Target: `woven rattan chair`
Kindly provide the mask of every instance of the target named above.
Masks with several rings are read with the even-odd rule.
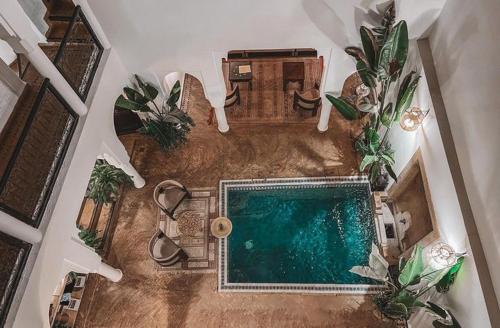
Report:
[[[160,230],[158,229],[154,235],[150,240],[148,249],[150,257],[161,266],[172,266],[186,256],[183,250],[169,238]]]
[[[174,213],[177,208],[185,198],[192,198],[187,188],[178,182],[173,180],[165,180],[157,185],[154,190],[154,201],[167,216],[175,221]]]

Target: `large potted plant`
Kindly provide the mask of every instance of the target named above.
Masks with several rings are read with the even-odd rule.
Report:
[[[112,165],[108,164],[105,160],[98,159],[95,164],[87,188],[86,197],[94,201],[95,205],[102,204],[108,204],[117,200],[119,189],[123,184],[131,184],[133,179],[122,170]],[[87,229],[81,229],[78,235],[81,240],[88,246],[96,249],[100,247],[103,241],[98,237],[97,233],[99,232]]]
[[[413,70],[401,79],[401,75],[406,62],[409,43],[407,25],[405,21],[401,21],[395,24],[394,4],[393,3],[385,10],[381,26],[373,28],[361,26],[360,33],[362,48],[356,47],[346,47],[345,52],[355,58],[357,71],[363,83],[369,90],[369,94],[360,100],[357,104],[353,104],[343,98],[329,94],[325,95],[343,117],[349,120],[359,119],[360,110],[369,113],[369,121],[365,126],[362,133],[355,139],[355,148],[360,154],[362,158],[359,168],[361,172],[367,171],[373,189],[385,189],[388,182],[387,174],[397,181],[397,177],[392,167],[395,163],[394,158],[394,153],[388,140],[392,125],[399,120],[401,115],[410,105],[420,77]]]
[[[187,141],[187,135],[192,127],[196,126],[190,116],[178,108],[176,104],[181,94],[181,88],[179,80],[175,83],[168,97],[161,102],[159,106],[156,101],[159,93],[158,89],[149,83],[143,82],[139,76],[134,75],[136,82],[134,88],[128,87],[123,88],[124,94],[120,95],[116,101],[115,107],[119,109],[128,110],[138,113],[141,118],[143,126],[140,130],[140,132],[151,137],[157,141],[163,150],[168,151]]]
[[[395,269],[390,271],[388,263],[381,255],[376,245],[372,245],[372,251],[369,258],[369,266],[355,266],[349,271],[360,276],[383,282],[387,288],[374,296],[374,302],[382,314],[387,318],[405,322],[410,319],[412,315],[421,309],[435,317],[433,327],[439,327],[460,328],[459,323],[449,310],[433,302],[421,300],[434,288],[441,293],[447,292],[464,260],[463,255],[459,256],[453,264],[437,269],[429,265],[424,264],[423,249],[420,245],[416,245],[408,262],[401,256],[399,264]]]
[[[104,160],[97,160],[92,172],[87,189],[87,197],[91,199],[96,203],[101,204],[109,203],[116,200],[120,186],[126,183],[131,185],[132,181],[131,177],[122,170],[114,166],[109,164]]]

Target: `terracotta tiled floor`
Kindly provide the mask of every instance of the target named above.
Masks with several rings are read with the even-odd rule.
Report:
[[[128,149],[135,145],[131,161],[148,182],[143,189],[126,188],[108,262],[123,270],[124,278],[117,284],[95,276],[97,282],[93,293],[89,292],[88,302],[79,313],[78,326],[83,327],[391,327],[389,323],[381,321],[369,297],[353,296],[282,294],[218,293],[216,274],[174,274],[156,271],[146,252],[148,241],[154,231],[157,213],[152,197],[154,185],[165,178],[173,178],[191,187],[217,187],[219,179],[242,178],[335,175],[348,175],[356,172],[357,160],[353,152],[349,135],[353,127],[340,119],[337,114],[332,115],[329,132],[322,134],[318,133],[314,126],[297,124],[292,126],[234,126],[228,134],[220,135],[215,127],[206,125],[209,107],[199,87],[190,95],[195,98],[189,112],[197,123],[186,144],[170,154],[162,152],[154,142],[142,136],[133,135],[122,138]]]

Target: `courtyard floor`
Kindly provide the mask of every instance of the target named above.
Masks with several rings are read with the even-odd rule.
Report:
[[[368,296],[284,294],[217,293],[217,274],[171,273],[157,270],[147,252],[147,244],[154,232],[157,220],[157,210],[152,197],[154,188],[157,183],[168,178],[178,180],[189,188],[208,187],[217,188],[220,179],[340,175],[351,175],[357,172],[358,160],[352,147],[351,138],[359,129],[359,123],[354,125],[343,120],[332,110],[329,132],[320,134],[312,124],[291,124],[284,126],[266,124],[252,125],[232,125],[229,133],[221,135],[214,126],[207,125],[209,106],[199,86],[192,89],[191,104],[188,111],[196,123],[187,143],[171,153],[164,153],[154,141],[138,134],[125,136],[121,139],[131,155],[132,163],[146,180],[146,186],[140,189],[129,187],[125,188],[116,228],[107,262],[123,271],[123,279],[117,284],[92,274],[88,287],[87,298],[82,305],[77,322],[77,327],[392,327],[391,323],[382,320]]]

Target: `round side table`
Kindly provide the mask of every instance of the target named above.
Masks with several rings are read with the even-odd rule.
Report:
[[[211,227],[211,231],[212,235],[219,239],[227,237],[231,232],[232,230],[232,222],[226,217],[218,217],[212,222]]]

